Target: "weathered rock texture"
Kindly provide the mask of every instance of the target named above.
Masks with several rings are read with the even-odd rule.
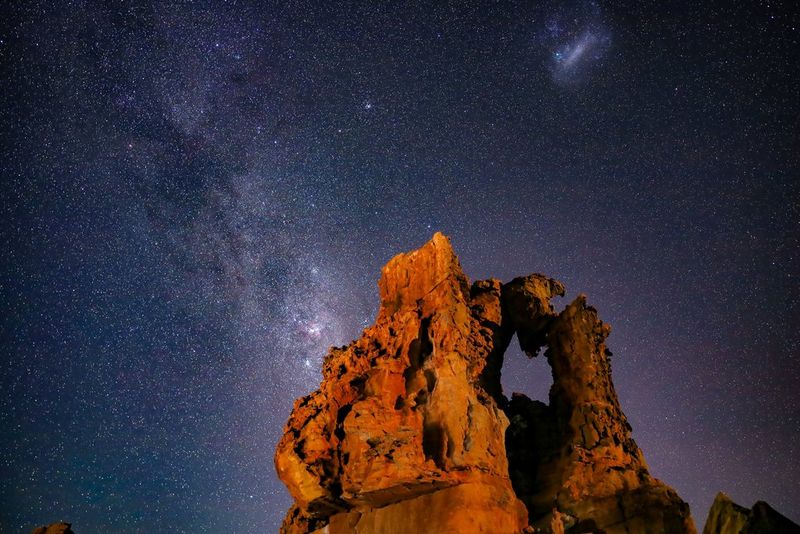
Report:
[[[74,531],[71,530],[71,523],[59,522],[58,523],[54,523],[48,526],[43,526],[36,528],[32,531],[32,534],[74,534]]]
[[[673,490],[650,476],[643,455],[631,436],[631,428],[622,412],[611,380],[610,355],[603,342],[611,329],[598,319],[596,310],[586,305],[585,296],[581,295],[557,315],[547,303],[552,294],[564,294],[562,285],[538,275],[515,279],[503,287],[504,314],[517,332],[521,348],[533,358],[544,345],[548,347],[545,353],[554,377],[548,405],[514,394],[506,410],[512,422],[507,434],[507,452],[511,466],[510,473],[517,495],[527,506],[531,524],[544,529],[554,521],[550,513],[554,506],[567,517],[560,518],[566,529],[590,532],[685,532],[694,530],[688,507]]]
[[[376,322],[349,346],[332,349],[324,361],[321,388],[296,402],[276,452],[275,465],[295,501],[284,522],[282,532],[378,533],[407,532],[653,532],[695,532],[687,505],[669,488],[650,476],[641,452],[632,439],[611,382],[609,354],[603,342],[609,330],[581,295],[561,313],[555,313],[549,299],[565,293],[563,285],[538,273],[503,284],[493,279],[469,283],[447,239],[439,233],[419,250],[395,257],[384,267],[379,285],[381,303]],[[545,346],[554,381],[548,405],[515,394],[509,402],[503,395],[499,377],[504,353],[515,332],[523,350],[533,357]]]
[[[763,501],[756,502],[751,509],[746,508],[735,503],[725,494],[720,492],[716,497],[709,512],[702,534],[800,534],[800,526],[796,524],[776,511]]]

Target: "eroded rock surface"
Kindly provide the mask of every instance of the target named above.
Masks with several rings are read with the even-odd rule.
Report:
[[[318,390],[296,402],[275,455],[276,470],[296,502],[283,523],[282,532],[493,532],[695,532],[687,505],[669,488],[649,475],[642,453],[635,444],[611,383],[609,355],[603,342],[609,331],[581,296],[557,314],[549,299],[565,294],[563,285],[538,273],[503,284],[493,279],[469,283],[447,239],[438,233],[419,250],[393,258],[383,269],[379,284],[381,305],[375,323],[349,346],[331,349],[323,364],[323,380]],[[543,349],[554,374],[549,406],[516,394],[508,402],[499,386],[503,355],[515,332],[523,350],[533,357]]]
[[[511,467],[511,476],[517,496],[527,505],[531,524],[542,529],[553,523],[553,509],[566,516],[561,520],[565,528],[583,532],[690,532],[694,530],[688,507],[673,490],[650,476],[643,455],[631,436],[631,428],[620,407],[611,379],[610,354],[603,342],[611,329],[599,320],[595,309],[587,306],[585,295],[580,295],[560,313],[556,314],[547,303],[551,295],[564,293],[561,285],[540,275],[514,279],[503,288],[504,312],[516,330],[521,348],[531,357],[535,357],[542,346],[554,377],[548,405],[514,394],[506,410],[512,422],[507,435],[507,451]]]

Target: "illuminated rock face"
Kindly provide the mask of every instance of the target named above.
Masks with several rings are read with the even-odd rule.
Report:
[[[276,469],[295,501],[281,528],[286,533],[315,532],[345,533],[438,532],[695,532],[687,505],[669,488],[651,477],[613,391],[607,352],[602,342],[609,331],[581,296],[558,315],[549,303],[551,297],[565,293],[560,282],[536,274],[504,284],[492,279],[469,284],[447,239],[437,233],[430,242],[413,252],[395,257],[383,269],[379,284],[381,304],[376,322],[349,346],[332,349],[324,361],[321,388],[296,402],[275,455]],[[515,332],[523,349],[533,357],[543,346],[555,377],[549,406],[515,394],[510,402],[503,396],[499,378],[504,353]]]
[[[505,410],[511,420],[506,443],[512,481],[518,497],[526,504],[531,524],[538,528],[556,530],[555,522],[567,532],[695,532],[688,507],[671,488],[651,477],[641,451],[631,437],[631,428],[622,412],[611,380],[610,355],[603,342],[611,329],[598,319],[596,310],[586,305],[585,296],[581,295],[560,313],[555,313],[545,305],[547,292],[537,289],[547,284],[563,292],[561,285],[537,275],[513,280],[503,288],[504,313],[517,331],[521,348],[533,358],[543,346],[554,377],[548,405],[514,393]],[[554,518],[553,507],[559,511]]]
[[[71,523],[59,522],[46,526],[38,527],[32,531],[32,534],[75,534],[71,529]]]

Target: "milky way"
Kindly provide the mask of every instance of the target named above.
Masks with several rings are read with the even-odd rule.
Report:
[[[400,6],[395,3],[126,3],[33,1],[3,8],[0,42],[0,133],[2,144],[0,313],[0,532],[21,532],[64,518],[79,532],[275,532],[290,501],[272,466],[273,450],[294,400],[317,387],[326,347],[347,343],[375,318],[379,270],[394,254],[421,246],[437,229],[448,235],[472,279],[542,272],[565,282],[569,299],[583,291],[613,329],[610,339],[617,392],[653,474],[678,490],[700,523],[717,490],[747,505],[761,498],[798,521],[800,496],[796,490],[800,383],[798,316],[798,90],[791,53],[797,48],[797,16],[766,6],[715,8],[696,3],[645,6],[579,2]],[[509,352],[503,384],[543,399],[549,382],[546,364]]]

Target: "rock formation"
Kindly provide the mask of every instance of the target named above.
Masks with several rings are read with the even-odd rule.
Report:
[[[763,501],[756,502],[751,509],[746,508],[735,503],[725,494],[720,492],[716,497],[709,512],[702,534],[800,534],[800,525],[796,524],[776,511]]]
[[[695,532],[688,506],[668,487],[651,476],[618,401],[611,381],[609,354],[603,342],[609,331],[582,295],[557,314],[549,299],[565,294],[563,284],[536,273],[504,284],[491,278],[470,285],[447,239],[439,233],[419,250],[394,257],[383,269],[379,283],[380,307],[376,321],[348,346],[331,349],[323,364],[323,379],[319,389],[296,402],[275,455],[276,470],[295,500],[282,525],[283,533],[516,532],[634,532],[673,533]],[[499,381],[503,355],[515,333],[524,352],[533,358],[544,347],[554,380],[548,405],[517,394],[506,400]]]
[[[71,524],[64,522],[57,522],[59,523],[54,523],[48,526],[43,526],[36,528],[32,531],[32,534],[75,534],[71,529]]]
[[[512,423],[507,434],[507,453],[511,467],[510,474],[517,495],[527,506],[531,524],[544,529],[552,520],[548,514],[556,503],[565,527],[580,532],[612,531],[631,532],[685,532],[694,530],[688,507],[673,490],[650,476],[643,455],[631,436],[631,428],[622,412],[611,380],[610,355],[603,342],[611,329],[598,319],[596,311],[586,305],[585,295],[580,295],[559,314],[553,312],[546,301],[554,294],[564,294],[561,285],[540,275],[516,279],[503,287],[503,312],[517,333],[521,349],[534,358],[542,346],[547,345],[545,355],[552,370],[553,382],[549,396],[549,405],[515,394],[505,409]]]

